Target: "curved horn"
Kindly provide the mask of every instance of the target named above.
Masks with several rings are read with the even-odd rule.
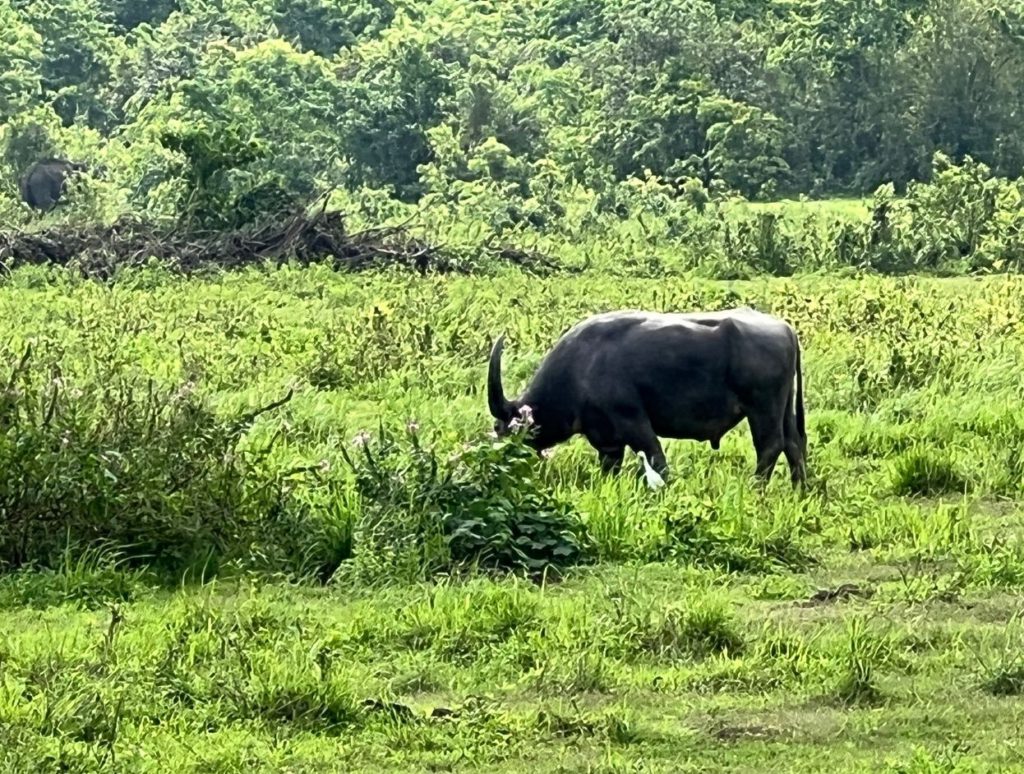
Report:
[[[490,412],[494,418],[507,421],[512,413],[509,402],[505,398],[501,374],[501,359],[505,338],[504,333],[498,337],[493,346],[490,355],[488,377],[488,400]]]

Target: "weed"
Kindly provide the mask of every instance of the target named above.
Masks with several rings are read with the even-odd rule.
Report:
[[[683,657],[704,658],[717,654],[738,655],[743,651],[744,642],[727,607],[720,601],[705,596],[693,598],[683,605],[658,608],[640,601],[633,601],[626,610],[617,617],[616,629],[632,651],[670,660]]]
[[[962,493],[968,488],[968,483],[958,471],[953,461],[934,450],[922,447],[918,447],[898,457],[893,467],[893,489],[897,494],[919,496],[937,495],[951,493]]]
[[[67,544],[59,562],[52,570],[26,569],[0,577],[0,607],[22,605],[42,608],[62,604],[73,604],[87,608],[94,608],[118,601],[130,601],[146,590],[150,579],[143,569],[128,567],[122,551],[99,544],[82,548]]]
[[[359,537],[367,561],[395,555],[416,555],[411,566],[437,572],[471,564],[482,569],[519,569],[538,574],[584,561],[589,545],[585,531],[569,504],[544,490],[537,477],[535,454],[524,444],[520,433],[505,439],[467,444],[461,452],[445,458],[422,439],[418,429],[409,429],[405,446],[381,426],[375,438],[367,434],[359,436],[355,455],[343,452],[353,471],[366,509]]]
[[[844,704],[853,705],[875,705],[881,700],[882,695],[876,681],[875,670],[880,660],[882,645],[863,618],[855,617],[848,622],[842,650],[839,657],[839,675],[835,690],[835,697]]]
[[[991,695],[1003,697],[1014,697],[1024,695],[1024,652],[1020,646],[1024,640],[1019,613],[1015,612],[1013,617],[1007,624],[1002,633],[1002,646],[990,657],[986,657],[976,648],[974,653],[983,673],[982,688]]]

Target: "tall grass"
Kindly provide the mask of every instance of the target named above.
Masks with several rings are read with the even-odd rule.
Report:
[[[57,564],[67,546],[109,545],[128,556],[202,574],[232,561],[327,580],[354,557],[374,561],[373,579],[416,576],[450,566],[450,551],[463,563],[487,565],[522,540],[544,545],[548,537],[520,532],[526,512],[572,512],[578,544],[562,560],[675,560],[737,572],[769,572],[810,567],[829,545],[950,555],[962,541],[927,505],[934,497],[976,499],[1020,492],[1018,384],[1008,367],[1023,354],[1019,325],[1021,282],[1015,278],[949,283],[916,279],[764,280],[726,285],[680,278],[653,283],[591,275],[540,280],[512,272],[499,278],[411,278],[386,272],[345,278],[324,267],[281,267],[188,282],[152,269],[130,272],[108,287],[35,269],[15,272],[0,291],[0,311],[9,332],[2,349],[5,428],[0,436],[5,518],[0,536],[6,563]],[[610,480],[599,473],[594,452],[578,438],[545,462],[488,452],[484,367],[492,336],[507,332],[506,389],[516,391],[562,331],[588,313],[615,308],[711,309],[748,304],[789,319],[802,337],[813,485],[803,498],[775,484],[764,497],[749,484],[754,458],[745,425],[730,433],[719,453],[689,442],[667,442],[669,464],[680,474],[664,495],[653,497],[630,475]],[[351,442],[364,430],[377,444],[381,422],[398,440],[369,490],[345,459],[363,459]],[[420,548],[432,518],[438,542],[429,562],[419,553],[400,571],[400,555],[371,538],[371,519]],[[561,550],[556,525],[539,566]],[[258,411],[291,390],[295,397],[263,414]],[[404,427],[414,421],[428,456]]]

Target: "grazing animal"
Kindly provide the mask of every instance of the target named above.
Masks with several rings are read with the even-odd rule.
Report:
[[[49,158],[36,161],[26,172],[19,183],[22,200],[31,207],[46,213],[54,208],[64,192],[66,181],[71,173],[87,171],[87,165],[80,162],[74,162],[64,159]]]
[[[746,417],[757,456],[756,474],[767,483],[781,453],[785,453],[794,486],[805,481],[806,440],[800,346],[796,333],[788,323],[748,308],[706,313],[658,313],[630,310],[595,315],[570,328],[548,353],[522,395],[512,401],[505,398],[500,367],[505,335],[499,336],[491,350],[488,377],[488,402],[498,436],[506,436],[524,414],[533,423],[527,441],[538,453],[581,433],[598,452],[604,472],[619,473],[627,446],[644,455],[655,471],[665,476],[668,468],[659,437],[707,441],[717,451],[722,437]]]

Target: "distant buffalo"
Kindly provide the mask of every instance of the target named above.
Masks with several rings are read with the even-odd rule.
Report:
[[[61,159],[49,158],[37,161],[29,168],[20,181],[20,191],[23,201],[31,207],[43,212],[49,212],[55,207],[64,192],[66,181],[71,173],[88,171],[88,166],[84,163]]]
[[[506,399],[501,376],[502,335],[493,345],[488,380],[488,402],[498,436],[505,436],[515,424],[532,425],[527,443],[540,452],[581,433],[598,452],[605,472],[619,472],[626,447],[645,454],[657,472],[665,473],[668,466],[658,437],[699,440],[717,449],[723,436],[745,418],[749,423],[757,456],[757,475],[767,482],[781,453],[786,455],[794,485],[804,482],[806,445],[800,347],[796,333],[785,321],[745,308],[719,312],[676,314],[624,311],[596,315],[574,326],[553,346],[520,398]]]

